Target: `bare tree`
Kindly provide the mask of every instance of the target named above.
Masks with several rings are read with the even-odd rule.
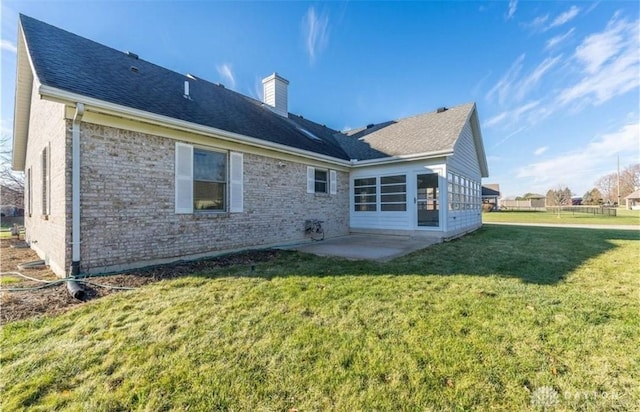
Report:
[[[3,205],[10,205],[23,208],[24,200],[24,177],[23,173],[13,171],[11,165],[11,158],[12,154],[11,149],[11,136],[3,134],[0,140],[0,186],[2,186],[2,197],[0,201]]]
[[[559,218],[563,206],[572,205],[571,195],[572,196],[571,190],[567,186],[563,189],[560,185],[555,189],[550,189],[547,193],[546,197],[547,205],[553,206],[557,207],[558,218]]]
[[[620,176],[620,195],[621,199],[623,199],[630,194],[636,190],[640,189],[640,163],[636,163],[629,166],[621,171]]]
[[[617,182],[617,173],[612,173],[601,177],[594,185],[599,189],[602,196],[603,201],[607,203],[613,203],[617,202],[618,197]]]

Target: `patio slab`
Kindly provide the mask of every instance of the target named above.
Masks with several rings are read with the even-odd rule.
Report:
[[[329,256],[340,257],[352,260],[363,260],[386,261],[396,258],[441,242],[439,237],[417,236],[413,237],[405,236],[359,234],[351,234],[351,235],[281,247],[281,249],[294,250],[321,256]]]

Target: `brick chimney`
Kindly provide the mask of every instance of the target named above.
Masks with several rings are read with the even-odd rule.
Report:
[[[274,73],[262,80],[263,86],[263,102],[271,107],[272,111],[284,117],[288,117],[288,87],[289,81],[280,76],[276,73]]]

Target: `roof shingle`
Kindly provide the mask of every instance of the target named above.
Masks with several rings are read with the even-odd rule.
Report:
[[[261,102],[202,79],[177,73],[144,60],[133,54],[119,51],[21,14],[20,19],[27,46],[37,76],[42,85],[122,106],[254,138],[343,160],[357,159],[362,160],[377,159],[405,155],[434,153],[451,151],[475,108],[474,102],[457,106],[441,112],[431,112],[343,133],[290,113],[287,118],[279,116]],[[189,98],[184,95],[184,82],[189,82]]]
[[[341,159],[348,161],[348,157],[333,138],[327,139],[325,133],[319,133],[320,140],[310,139],[291,122],[273,112],[258,101],[202,79],[194,79],[55,27],[21,14],[21,22],[29,51],[39,81],[44,85],[123,106],[223,130]],[[189,99],[184,97],[184,81],[190,82]]]

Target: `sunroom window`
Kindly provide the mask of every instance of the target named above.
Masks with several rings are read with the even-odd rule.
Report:
[[[406,175],[398,175],[396,176],[386,176],[380,178],[380,199],[381,211],[406,211]]]
[[[377,186],[376,177],[370,178],[354,179],[354,209],[356,212],[371,211],[377,211]]]

